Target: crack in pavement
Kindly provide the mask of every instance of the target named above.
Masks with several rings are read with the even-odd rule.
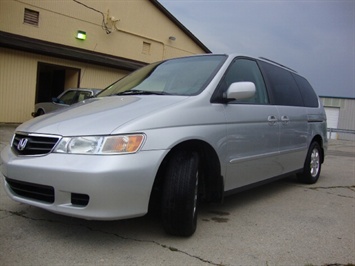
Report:
[[[25,215],[24,212],[19,212],[11,211],[0,209],[0,212],[3,212],[9,214],[11,214],[4,217],[9,217],[12,215],[27,219],[34,221],[39,221],[46,222],[63,225],[66,225],[83,227],[89,230],[89,231],[102,233],[104,234],[113,236],[124,240],[128,240],[143,243],[147,243],[154,244],[165,249],[169,249],[170,251],[175,252],[181,253],[190,257],[201,261],[202,262],[218,266],[223,266],[223,264],[219,263],[215,263],[211,261],[207,260],[195,255],[193,255],[187,252],[171,246],[165,245],[153,240],[146,240],[127,237],[120,235],[116,233],[104,231],[102,230],[96,229],[92,227],[81,224],[76,224],[58,221],[54,220],[38,218],[33,218]]]
[[[353,186],[336,186],[322,187],[318,186],[320,187],[308,187],[306,188],[316,190],[319,189],[333,189],[342,188],[349,189],[355,192],[355,185],[351,185]]]
[[[337,186],[321,187],[302,187],[304,188],[312,190],[320,190],[337,189],[348,189],[354,192],[355,192],[355,185],[351,185],[353,186]],[[355,198],[355,197],[351,196],[347,196],[338,194],[336,195],[342,197],[347,198],[351,198],[351,199]]]

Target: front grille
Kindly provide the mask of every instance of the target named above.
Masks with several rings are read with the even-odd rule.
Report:
[[[54,187],[42,185],[15,180],[14,180],[7,178],[6,177],[6,182],[7,182],[11,189],[15,194],[24,198],[32,199],[40,201],[47,203],[53,203],[54,201]]]
[[[46,135],[32,134],[16,133],[13,140],[12,144],[12,148],[20,155],[42,155],[50,153],[57,143],[61,137],[57,136],[50,136]]]

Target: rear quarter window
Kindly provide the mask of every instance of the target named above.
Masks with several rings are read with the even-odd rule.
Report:
[[[298,75],[294,74],[292,74],[297,83],[298,86],[302,96],[304,104],[307,107],[317,107],[319,106],[318,97],[314,91],[312,87],[308,81],[304,78]]]
[[[268,63],[261,61],[259,61],[260,66],[264,75],[265,80],[272,99],[272,103],[276,105],[297,106],[304,106],[303,100],[299,89],[297,84],[295,80],[290,72],[284,69]]]

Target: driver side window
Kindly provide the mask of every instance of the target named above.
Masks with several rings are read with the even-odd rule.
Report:
[[[244,59],[238,58],[240,59],[236,59],[232,62],[225,75],[222,82],[223,89],[224,93],[232,83],[237,82],[245,81],[249,81],[254,83],[256,88],[256,92],[254,96],[250,98],[241,100],[235,100],[228,103],[235,103],[258,104],[268,104],[269,102],[267,93],[264,81],[262,75],[256,62],[252,60]]]

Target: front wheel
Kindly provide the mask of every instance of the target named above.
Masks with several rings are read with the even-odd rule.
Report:
[[[318,143],[317,142],[313,142],[310,146],[306,159],[304,166],[303,172],[297,175],[300,182],[308,184],[312,184],[316,183],[319,177],[321,170],[322,154],[321,149]]]
[[[180,236],[190,236],[195,232],[197,223],[198,195],[199,173],[199,158],[198,153],[182,150],[175,153],[168,162],[164,183],[162,199],[162,220],[165,231],[170,234]]]
[[[43,109],[39,109],[36,113],[35,117],[40,116],[45,114],[45,113]]]

